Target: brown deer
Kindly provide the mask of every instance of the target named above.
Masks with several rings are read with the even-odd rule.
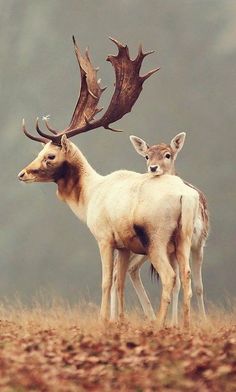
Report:
[[[184,144],[186,134],[182,132],[174,137],[169,144],[162,143],[157,145],[150,146],[141,138],[134,136],[130,136],[131,142],[138,153],[146,159],[148,172],[152,173],[155,176],[160,176],[165,174],[176,175],[175,162],[177,156]],[[200,190],[185,182],[187,186],[196,189],[199,195],[199,211],[197,219],[195,223],[191,247],[193,279],[199,310],[202,316],[206,317],[203,294],[202,270],[203,254],[204,248],[209,232],[209,216],[206,197]],[[156,318],[155,317],[150,301],[144,288],[140,276],[140,268],[147,259],[147,257],[142,255],[132,255],[129,261],[128,273],[138,296],[145,314],[150,319]],[[173,289],[172,308],[172,325],[178,325],[178,299],[180,288],[179,269],[177,259],[172,255],[171,262],[173,268],[176,274],[176,281]],[[113,278],[111,309],[111,316],[113,320],[117,317],[116,292],[116,267]]]
[[[102,264],[102,291],[101,318],[107,321],[109,314],[109,307],[113,270],[113,252],[117,249],[120,266],[118,276],[121,289],[118,296],[119,302],[119,314],[123,314],[123,283],[124,272],[130,256],[130,252],[147,255],[160,276],[163,286],[160,307],[158,314],[158,322],[161,327],[165,324],[167,310],[175,280],[175,274],[169,262],[169,254],[174,248],[178,256],[184,292],[184,314],[185,326],[189,325],[190,315],[191,281],[189,262],[190,246],[192,238],[194,222],[197,214],[199,196],[195,190],[185,185],[178,176],[163,176],[156,178],[149,174],[141,174],[124,170],[117,171],[105,176],[99,175],[91,166],[80,150],[69,139],[74,136],[101,127],[114,131],[109,125],[122,117],[131,110],[141,91],[144,81],[159,69],[152,70],[142,77],[139,73],[144,58],[148,53],[143,53],[141,46],[135,60],[130,60],[128,47],[112,39],[118,48],[118,55],[107,57],[114,67],[116,77],[115,90],[107,110],[98,120],[93,118],[100,110],[97,106],[102,90],[97,80],[96,72],[89,59],[88,52],[83,57],[74,39],[75,50],[81,73],[81,83],[80,94],[69,127],[60,131],[51,128],[47,120],[45,122],[50,134],[40,130],[37,118],[36,127],[39,136],[34,136],[27,131],[23,120],[23,132],[30,138],[46,145],[34,160],[19,173],[19,179],[24,182],[55,182],[57,186],[57,196],[66,203],[78,217],[86,223],[98,243]]]

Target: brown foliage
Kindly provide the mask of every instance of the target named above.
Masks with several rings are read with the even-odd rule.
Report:
[[[121,391],[209,391],[218,391],[231,392],[235,391],[236,381],[236,323],[232,315],[216,326],[216,318],[211,318],[211,322],[201,326],[195,327],[188,333],[176,328],[167,328],[161,331],[134,315],[129,315],[130,321],[121,325],[111,323],[105,326],[101,325],[98,320],[96,308],[88,310],[74,309],[66,309],[62,307],[56,307],[46,310],[41,309],[37,306],[32,310],[21,309],[1,310],[0,315],[0,390],[5,392],[16,391]]]

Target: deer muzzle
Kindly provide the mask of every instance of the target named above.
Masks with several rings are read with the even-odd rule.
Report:
[[[18,174],[18,179],[23,182],[32,182],[32,178],[29,178],[27,171],[24,169]]]
[[[151,165],[148,167],[148,171],[154,175],[162,175],[163,173],[163,171],[159,165]]]

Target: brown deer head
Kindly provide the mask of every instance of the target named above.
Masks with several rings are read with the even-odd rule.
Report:
[[[145,157],[147,163],[148,171],[154,175],[171,174],[175,174],[175,160],[179,152],[182,148],[184,144],[186,133],[182,132],[177,135],[171,140],[170,144],[161,143],[150,147],[144,140],[138,137],[134,136],[130,136],[131,143],[132,143],[135,149],[141,156]]]

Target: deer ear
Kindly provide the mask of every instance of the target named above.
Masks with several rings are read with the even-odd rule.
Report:
[[[174,157],[176,157],[179,152],[182,148],[184,144],[185,140],[186,134],[185,132],[182,132],[178,134],[171,140],[170,145],[174,153]]]
[[[138,137],[132,135],[131,137],[130,135],[130,140],[138,154],[139,154],[144,157],[147,153],[147,151],[149,147],[147,143],[145,141]]]
[[[61,139],[61,143],[62,149],[64,152],[68,152],[70,148],[70,144],[69,140],[66,135],[67,134],[64,134]]]

